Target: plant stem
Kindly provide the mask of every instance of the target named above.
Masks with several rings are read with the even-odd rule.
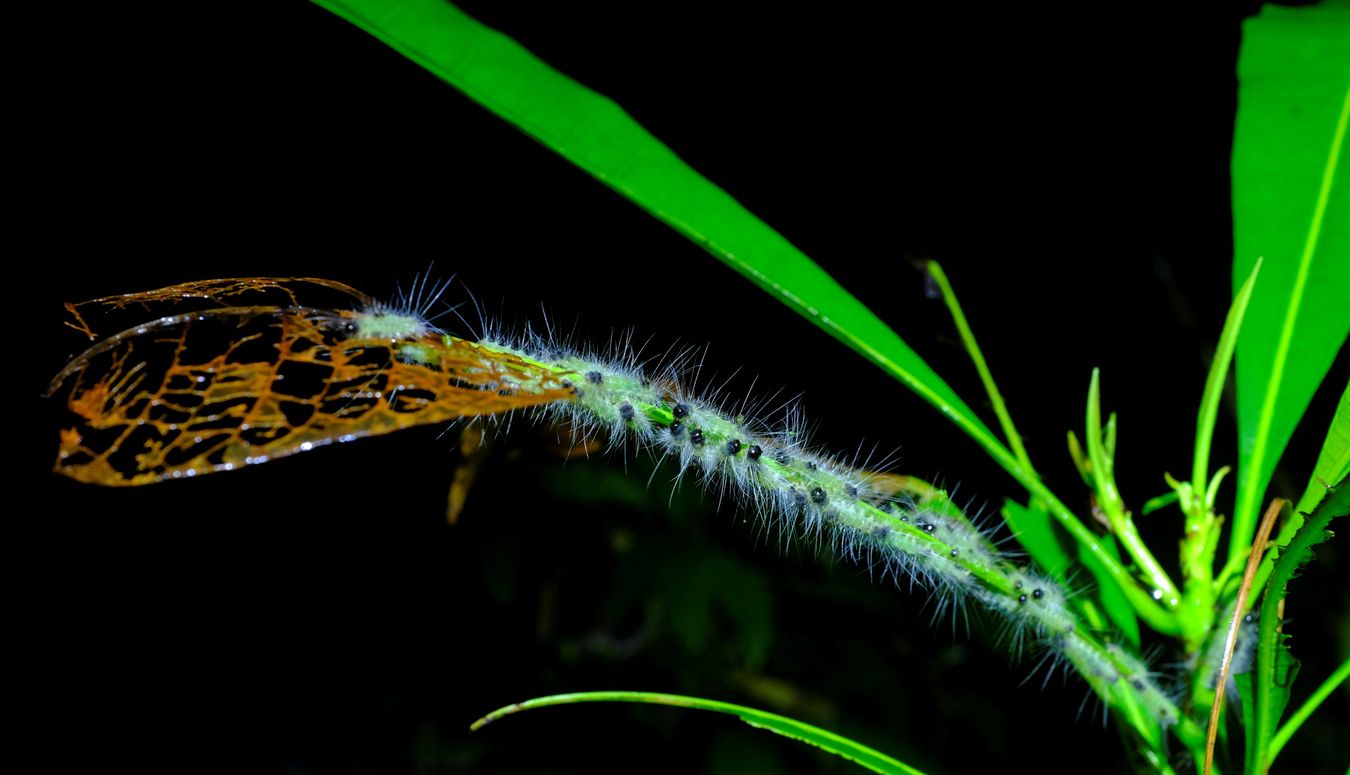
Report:
[[[1035,470],[994,379],[961,306],[947,277],[937,261],[930,260],[925,263],[930,276],[938,285],[965,347],[977,371],[1016,460],[1027,471],[1035,475]]]

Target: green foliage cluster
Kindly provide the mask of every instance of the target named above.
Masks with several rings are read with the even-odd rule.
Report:
[[[1192,662],[1184,698],[1189,717],[1168,730],[1142,712],[1129,693],[1102,693],[1140,759],[1160,771],[1171,771],[1167,734],[1174,734],[1197,768],[1205,766],[1204,711],[1214,699],[1214,673],[1204,657],[1223,653],[1230,621],[1258,602],[1259,639],[1253,670],[1239,678],[1246,772],[1264,772],[1306,718],[1346,675],[1348,661],[1292,713],[1285,712],[1296,666],[1281,635],[1280,603],[1290,580],[1346,508],[1350,459],[1350,393],[1343,394],[1313,473],[1305,478],[1296,504],[1281,521],[1269,552],[1252,545],[1276,464],[1350,331],[1350,192],[1342,156],[1350,104],[1350,10],[1343,2],[1305,9],[1267,8],[1248,22],[1239,71],[1242,86],[1233,161],[1235,244],[1232,304],[1199,406],[1190,477],[1168,479],[1174,491],[1144,507],[1144,513],[1175,503],[1185,517],[1178,583],[1144,540],[1115,480],[1117,422],[1103,410],[1099,375],[1093,372],[1081,438],[1070,435],[1070,448],[1106,531],[1101,533],[1048,488],[1034,468],[948,280],[936,262],[928,267],[978,368],[998,420],[998,433],[887,325],[799,249],[684,162],[611,101],[550,68],[515,42],[440,1],[315,0],[386,43],[668,224],[919,395],[975,441],[1026,490],[1024,499],[1009,500],[1002,513],[1024,549],[1041,567],[1066,583],[1080,569],[1094,580],[1093,592],[1074,599],[1080,614],[1097,629],[1137,650],[1143,631],[1171,639]],[[1239,447],[1234,467],[1213,465],[1211,445],[1234,355]],[[692,698],[612,693],[541,699],[508,710],[567,701],[611,700],[672,703],[738,713],[754,724],[775,728],[750,710]],[[905,765],[858,744],[814,729],[797,736],[881,771],[909,771]],[[1226,519],[1219,486],[1231,474],[1238,494]],[[1254,552],[1254,583],[1248,596],[1240,583]],[[696,622],[681,631],[697,639]]]

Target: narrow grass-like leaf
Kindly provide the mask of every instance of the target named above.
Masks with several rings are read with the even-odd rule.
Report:
[[[319,4],[368,32],[652,214],[899,379],[970,432],[993,439],[991,432],[969,407],[893,331],[794,245],[682,160],[613,101],[550,67],[509,37],[482,24],[443,0],[314,0]]]
[[[1265,260],[1238,343],[1236,375],[1239,429],[1238,496],[1233,518],[1226,578],[1238,572],[1250,544],[1257,514],[1274,466],[1350,328],[1350,189],[1341,159],[1350,109],[1350,1],[1334,0],[1321,5],[1294,9],[1267,3],[1246,25],[1238,66],[1240,87],[1232,166],[1235,255],[1233,274],[1235,289],[1246,280],[1259,256]]]
[[[929,275],[937,284],[952,317],[964,345],[976,369],[1009,445],[1020,464],[1029,472],[1034,473],[1034,468],[1001,394],[960,304],[945,273],[937,261],[929,260],[926,265]]]
[[[641,207],[867,358],[932,405],[976,442],[1035,497],[1044,501],[1052,514],[1099,561],[1091,567],[1100,584],[1121,586],[1136,608],[1157,630],[1173,632],[1176,623],[1099,543],[1093,533],[1011,452],[937,374],[888,326],[790,242],[688,165],[611,100],[549,67],[509,37],[483,25],[443,0],[313,0],[401,53]]]
[[[1113,413],[1104,429],[1101,420],[1100,395],[1100,372],[1094,368],[1091,379],[1086,414],[1086,441],[1090,468],[1100,509],[1106,515],[1114,535],[1137,565],[1155,592],[1156,598],[1175,608],[1181,595],[1165,570],[1153,555],[1139,534],[1130,514],[1125,508],[1114,478],[1114,459],[1116,444],[1116,419]]]
[[[1197,420],[1192,479],[1198,497],[1205,494],[1209,477],[1209,460],[1214,429],[1223,395],[1224,387],[1255,281],[1260,271],[1261,261],[1257,260],[1246,280],[1239,289],[1230,308],[1208,373]],[[1206,509],[1212,504],[1205,503]]]
[[[812,745],[849,760],[875,772],[896,775],[922,775],[921,771],[860,743],[820,728],[776,714],[739,705],[690,696],[630,691],[602,691],[545,696],[506,706],[490,713],[474,722],[470,730],[476,731],[496,720],[521,711],[550,706],[591,702],[621,702],[665,705],[734,715],[751,726]],[[660,769],[658,762],[650,762],[645,766],[634,766],[639,770]]]

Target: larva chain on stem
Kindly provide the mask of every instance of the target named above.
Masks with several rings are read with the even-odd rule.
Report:
[[[794,426],[774,433],[761,423],[684,392],[674,372],[662,378],[650,378],[633,362],[577,353],[535,334],[518,343],[496,336],[483,339],[478,346],[508,354],[549,371],[567,374],[574,398],[529,409],[547,419],[565,421],[582,436],[602,435],[614,450],[631,442],[676,462],[680,477],[691,474],[778,528],[782,534],[828,542],[841,556],[928,589],[937,598],[940,613],[972,597],[1005,616],[1015,652],[1028,637],[1077,670],[1109,705],[1119,704],[1123,696],[1165,728],[1181,720],[1176,706],[1137,659],[1115,645],[1100,642],[1069,607],[1066,593],[1050,577],[1014,564],[994,543],[954,508],[922,509],[909,499],[893,496],[874,486],[871,475],[805,448]],[[514,389],[529,389],[528,380]]]
[[[630,350],[617,359],[570,349],[539,335],[454,337],[435,326],[427,314],[446,286],[428,287],[424,278],[395,304],[382,304],[345,285],[313,278],[240,278],[197,282],[86,303],[98,308],[193,298],[227,305],[213,311],[173,316],[108,337],[71,363],[54,381],[76,380],[68,404],[76,423],[64,436],[57,470],[83,480],[116,485],[145,483],[205,471],[231,470],[235,457],[247,465],[326,443],[424,422],[479,418],[523,407],[542,420],[563,420],[583,436],[603,436],[614,451],[635,446],[676,462],[679,477],[694,476],[705,487],[740,504],[788,539],[827,545],[844,558],[929,591],[940,615],[973,598],[1003,616],[1013,652],[1029,641],[1078,671],[1108,706],[1115,707],[1146,737],[1178,723],[1178,735],[1189,736],[1194,723],[1183,717],[1138,658],[1087,629],[1068,602],[1069,593],[1055,580],[1033,569],[1019,566],[944,496],[910,499],[899,477],[869,472],[807,448],[801,417],[789,408],[787,426],[774,430],[743,405],[734,412],[682,386],[680,357],[657,376],[646,375]],[[227,340],[242,321],[259,329],[229,347],[267,335],[274,345],[233,360],[217,353],[209,364],[179,361],[191,325],[224,324]],[[145,389],[153,426],[149,437],[135,436],[141,414],[129,413],[127,375],[138,373],[153,345],[177,344],[163,379]],[[200,439],[184,433],[177,423],[215,422],[240,402],[274,410],[276,435],[255,438],[246,419]],[[358,299],[359,310],[339,311],[296,306],[293,287],[319,285]],[[285,293],[291,305],[234,306],[236,296],[277,289]],[[147,444],[185,439],[208,449],[187,448],[179,460],[166,460]],[[297,426],[281,409],[305,400],[312,421]],[[101,447],[90,447],[82,430],[94,438],[105,423],[121,435]],[[319,378],[277,386],[285,366]],[[145,449],[131,468],[115,453]],[[170,409],[184,416],[156,419]],[[210,416],[196,418],[196,405]]]

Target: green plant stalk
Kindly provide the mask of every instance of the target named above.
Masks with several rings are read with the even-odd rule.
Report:
[[[1051,579],[1023,571],[1000,556],[993,544],[963,517],[951,519],[956,507],[945,501],[937,513],[894,509],[845,492],[848,488],[826,466],[772,454],[768,440],[751,465],[735,455],[753,441],[742,424],[707,409],[680,403],[667,391],[653,388],[644,376],[558,352],[547,363],[513,345],[480,341],[475,347],[506,353],[552,375],[579,375],[576,398],[544,407],[570,420],[574,427],[609,430],[612,442],[627,436],[678,457],[682,467],[698,467],[705,479],[716,475],[739,484],[739,495],[753,507],[768,510],[784,502],[774,500],[783,493],[812,493],[813,505],[803,496],[786,507],[818,516],[814,531],[825,531],[849,556],[867,559],[877,553],[909,570],[942,600],[953,603],[972,597],[1006,616],[1017,644],[1027,631],[1072,664],[1109,706],[1124,710],[1137,706],[1146,712],[1122,715],[1149,745],[1160,746],[1159,724],[1173,727],[1181,740],[1194,740],[1195,726],[1153,682],[1144,663],[1118,646],[1103,645],[1067,606],[1068,594]],[[515,389],[528,391],[545,382],[537,374],[521,374]],[[685,442],[697,430],[699,441],[694,447]]]
[[[937,283],[964,345],[976,369],[1009,445],[1018,463],[1028,472],[1032,474],[1036,472],[1004,401],[951,284],[937,261],[928,260],[925,265],[929,276]]]
[[[929,386],[916,380],[899,366],[849,332],[840,330],[836,335],[864,353],[886,371],[899,379],[914,392],[934,406],[985,449],[988,454],[1034,497],[1042,501],[1075,541],[1090,554],[1110,580],[1123,590],[1138,614],[1156,630],[1165,634],[1176,634],[1180,632],[1179,624],[1172,612],[1158,603],[1114,556],[1109,553],[1089,528],[1049,490],[1035,473],[1024,468],[1013,454],[980,423],[976,423],[970,415],[955,411],[938,397]]]
[[[1100,372],[1094,368],[1091,379],[1086,414],[1086,442],[1099,506],[1107,518],[1113,532],[1154,589],[1155,598],[1172,610],[1180,604],[1180,593],[1168,575],[1143,541],[1124,504],[1114,481],[1112,460],[1115,446],[1114,416],[1108,425],[1105,445],[1103,441],[1100,402]],[[1188,619],[1173,619],[1186,633],[1188,638],[1194,637],[1190,630],[1195,624]]]
[[[1211,481],[1209,474],[1209,463],[1212,441],[1223,390],[1232,361],[1242,323],[1262,262],[1258,260],[1247,280],[1239,290],[1228,312],[1207,377],[1197,418],[1192,477],[1190,483],[1177,483],[1169,479],[1178,495],[1185,519],[1183,536],[1180,545],[1180,561],[1184,584],[1183,603],[1185,620],[1194,623],[1187,644],[1188,650],[1195,651],[1213,623],[1218,592],[1214,583],[1214,555],[1217,549],[1219,520],[1214,508],[1217,489],[1227,469],[1220,470]]]
[[[1309,697],[1289,718],[1271,739],[1267,751],[1267,761],[1272,763],[1292,736],[1331,693],[1350,676],[1350,658],[1347,658]]]
[[[976,369],[1013,454],[1022,469],[1039,479],[1019,432],[1018,432],[952,286],[938,261],[927,260],[926,270],[939,288],[965,347]],[[1027,536],[1022,530],[1014,530],[1015,537],[1045,569],[1063,580],[1067,567],[1057,567],[1040,547],[1039,542],[1026,540]],[[1094,601],[1086,595],[1075,599],[1075,604],[1081,609],[1091,625],[1098,628],[1105,626],[1105,617]],[[1047,504],[1043,498],[1035,498],[1029,508],[1046,510]],[[1045,537],[1050,541],[1054,541],[1053,535]]]

